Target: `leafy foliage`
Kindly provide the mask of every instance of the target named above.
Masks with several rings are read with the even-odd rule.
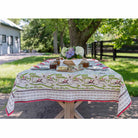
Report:
[[[105,19],[107,20],[103,20],[101,27],[100,29],[99,27],[99,32],[101,32],[103,34],[109,34],[113,36],[114,36],[115,43],[114,44],[116,48],[120,48],[123,45],[131,45],[132,43],[132,39],[136,38],[136,37],[138,34],[138,19]]]
[[[81,31],[83,31],[90,26],[92,26],[90,25],[98,22],[97,21],[102,20],[100,19],[74,19],[75,24],[76,22],[76,27]],[[91,27],[89,29],[89,31],[92,31],[94,29]]]
[[[51,39],[52,30],[50,30],[50,29],[46,24],[45,20],[41,19],[30,19],[29,24],[28,26],[25,26],[24,30],[22,36],[23,34],[24,48],[35,49],[39,51],[49,51],[51,52],[52,50],[50,48],[52,40]]]
[[[94,19],[74,19],[74,21],[76,25],[77,28],[81,31],[82,31],[89,26]]]
[[[79,37],[80,40],[86,36],[90,37],[89,38],[87,42],[87,43],[91,43],[96,40],[98,41],[103,40],[115,40],[114,45],[116,46],[115,47],[119,48],[123,45],[131,45],[132,43],[132,39],[137,38],[138,38],[138,19],[73,19],[74,23],[75,21],[76,29],[82,34],[80,35],[84,37]],[[69,47],[70,43],[69,27],[68,23],[69,19],[23,19],[21,20],[29,22],[29,25],[26,25],[22,34],[22,43],[23,49],[35,49],[39,51],[42,51],[53,52],[53,32],[58,29],[58,42],[59,52],[61,49],[61,41],[65,46]],[[93,31],[93,30],[92,24],[96,24],[97,20],[98,21],[102,20],[101,24],[100,24],[96,30],[97,31]],[[73,39],[78,39],[78,38],[74,36]],[[91,33],[91,32],[95,33]]]
[[[22,39],[23,41],[22,46],[23,44],[23,49],[35,49],[41,52],[53,52],[53,32],[57,29],[59,33],[58,36],[62,30],[63,31],[67,33],[66,28],[67,20],[65,19],[28,19],[27,22],[29,22],[29,25],[26,25],[22,34]],[[63,42],[67,43],[68,41],[68,37],[64,37],[65,35],[62,36],[65,38],[65,41]],[[58,38],[60,39],[59,35]]]

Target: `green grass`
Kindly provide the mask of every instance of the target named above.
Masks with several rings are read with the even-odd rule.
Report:
[[[7,63],[0,65],[0,92],[3,93],[10,93],[12,88],[17,74],[22,71],[26,69],[28,69],[34,65],[35,65],[43,61],[44,58],[52,58],[60,56],[58,55],[43,55],[45,56],[29,57],[19,60],[9,63]],[[138,59],[129,59],[117,58],[116,61],[113,61],[112,58],[107,57],[103,57],[104,60],[100,62],[111,68],[117,72],[122,75],[129,92],[130,95],[133,96],[138,96]]]
[[[105,65],[111,68],[117,72],[122,75],[126,85],[131,96],[138,96],[138,60],[122,59],[117,59],[116,61],[108,62],[107,61],[102,63],[106,64]]]
[[[36,65],[41,62],[45,59],[51,58],[55,58],[59,56],[57,55],[52,55],[48,56],[48,55],[46,56],[35,56],[29,57],[15,61],[8,63],[7,63],[0,65],[0,93],[10,93],[12,89],[15,79],[18,73],[24,71],[22,70],[28,69],[34,65]]]
[[[116,61],[112,61],[114,60],[110,57],[106,57],[104,56],[102,61],[101,62],[107,66],[114,70],[123,76],[124,81],[127,87],[128,91],[131,96],[138,96],[138,59],[126,58],[116,58]],[[130,56],[134,56],[134,55],[138,57],[138,54],[130,54],[122,53],[119,55],[126,56],[124,55]],[[97,59],[99,59],[99,56],[97,56]]]
[[[132,53],[134,54],[130,53],[117,53],[117,56],[127,56],[138,57],[138,53]],[[109,55],[113,56],[113,53],[103,53],[103,55]],[[88,56],[89,57],[91,57],[90,53]],[[105,58],[105,56],[102,57]],[[98,54],[99,54],[99,53],[98,52]]]
[[[136,53],[130,54],[132,53],[117,53],[117,56],[127,56],[138,57],[138,54]],[[105,55],[113,55],[113,53],[102,53]]]

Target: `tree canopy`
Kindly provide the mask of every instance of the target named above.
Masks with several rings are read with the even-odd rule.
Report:
[[[137,38],[138,34],[138,19],[108,19],[104,21],[103,20],[101,27],[100,29],[99,27],[100,32],[104,34],[110,34],[114,36],[115,43],[115,47],[118,48],[119,46],[119,48],[123,45],[130,45],[132,44],[132,40],[135,38]]]
[[[66,46],[75,46],[79,45],[84,47],[85,49],[86,47],[86,43],[91,43],[96,40],[106,39],[107,40],[111,39],[115,40],[115,44],[114,42],[115,47],[120,47],[125,44],[130,44],[132,43],[132,39],[137,38],[138,34],[138,19],[27,19],[27,23],[28,21],[30,23],[24,27],[24,30],[22,34],[23,44],[24,48],[36,49],[42,51],[54,52],[53,45],[53,41],[54,39],[53,34],[56,32],[58,51],[65,45]]]
[[[54,51],[53,44],[53,35],[56,30],[58,31],[58,36],[57,34],[58,40],[58,45],[62,46],[63,48],[63,44],[67,45],[69,42],[68,32],[67,19],[28,19],[27,22],[29,22],[29,25],[24,26],[24,31],[22,32],[23,48],[35,49],[42,52],[46,51],[48,52],[52,52]]]

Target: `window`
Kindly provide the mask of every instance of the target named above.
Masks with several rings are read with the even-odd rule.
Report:
[[[2,43],[6,43],[6,35],[2,35]]]
[[[18,43],[18,37],[15,37],[15,43]]]

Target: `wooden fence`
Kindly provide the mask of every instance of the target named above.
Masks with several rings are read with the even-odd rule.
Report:
[[[138,44],[133,45],[129,46],[127,45],[123,45],[122,48],[118,49],[115,49],[113,44],[111,44],[115,41],[110,40],[108,41],[101,41],[93,42],[92,45],[91,43],[89,47],[91,47],[91,53],[92,57],[96,58],[97,54],[98,55],[100,56],[100,60],[102,60],[103,56],[106,56],[114,58],[112,59],[115,60],[117,58],[133,58],[138,59],[138,57],[132,56],[118,56],[117,53],[138,53]],[[136,43],[138,42],[138,39],[136,39],[132,40]],[[112,53],[112,56],[111,54],[109,55],[108,53]]]

